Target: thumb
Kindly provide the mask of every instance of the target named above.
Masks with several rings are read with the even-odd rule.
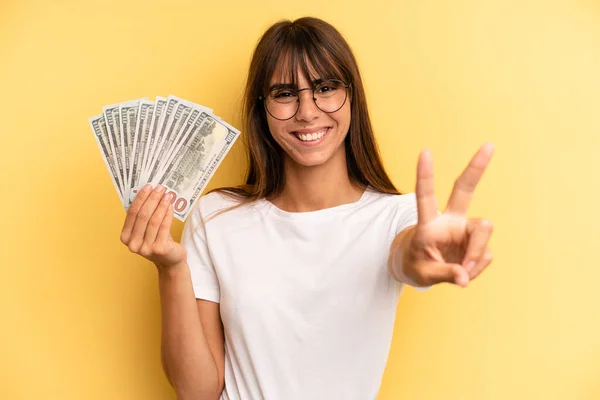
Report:
[[[467,287],[470,278],[463,266],[459,264],[432,261],[430,262],[426,262],[424,266],[420,268],[423,272],[423,274],[430,283],[431,285],[444,282],[456,284],[462,287]]]

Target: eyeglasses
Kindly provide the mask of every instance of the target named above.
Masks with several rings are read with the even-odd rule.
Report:
[[[310,90],[314,93],[312,97],[317,108],[326,113],[332,113],[341,109],[347,100],[348,89],[352,84],[345,84],[343,81],[335,79],[327,79],[317,83],[311,88],[295,89],[288,84],[277,85],[269,91],[266,97],[260,96],[259,99],[264,101],[265,107],[268,113],[274,118],[280,120],[287,120],[293,118],[298,112],[300,105],[299,93],[306,90]]]

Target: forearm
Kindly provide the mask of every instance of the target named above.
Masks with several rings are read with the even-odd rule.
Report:
[[[391,276],[398,281],[417,287],[425,285],[417,281],[416,277],[411,274],[411,263],[415,261],[411,255],[410,248],[412,239],[415,233],[416,226],[411,226],[400,232],[395,238],[390,248],[390,252],[388,264],[388,268]]]
[[[176,392],[179,399],[208,399],[213,400],[217,398],[218,378],[217,367],[205,337],[199,315],[188,266],[184,263],[167,269],[159,268],[159,287],[161,307],[161,359],[166,376]]]

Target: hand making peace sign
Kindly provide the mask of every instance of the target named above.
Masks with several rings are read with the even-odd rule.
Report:
[[[438,213],[436,197],[434,191],[433,165],[431,154],[426,150],[421,153],[418,162],[416,192],[418,212],[418,220],[411,243],[405,257],[405,273],[414,281],[426,286],[444,282],[450,282],[466,287],[469,281],[477,277],[492,261],[491,253],[487,247],[492,233],[493,227],[489,220],[479,218],[468,219],[466,215],[475,188],[483,174],[492,156],[494,148],[490,142],[482,146],[456,181],[447,206],[443,213]]]

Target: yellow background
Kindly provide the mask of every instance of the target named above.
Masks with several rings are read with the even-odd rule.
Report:
[[[277,19],[314,15],[329,21],[344,34],[355,51],[365,81],[370,109],[386,166],[400,190],[414,192],[417,155],[422,148],[431,148],[434,159],[439,207],[444,207],[454,182],[481,143],[488,140],[497,145],[494,157],[477,190],[469,216],[490,218],[496,228],[490,245],[495,262],[466,289],[442,284],[423,294],[407,288],[399,304],[395,333],[379,400],[600,399],[600,301],[597,251],[600,237],[598,215],[600,140],[600,4],[597,0],[581,1],[530,0],[294,1],[79,1],[3,0],[0,4],[0,166],[2,170],[0,316],[0,399],[175,399],[174,394],[162,373],[159,353],[160,327],[157,277],[153,265],[128,251],[118,240],[124,214],[87,121],[106,105],[140,97],[173,94],[213,108],[217,114],[239,128],[239,106],[251,52],[261,33]],[[209,188],[242,182],[245,160],[240,139],[212,180]],[[172,233],[179,239],[183,224],[176,220]]]

